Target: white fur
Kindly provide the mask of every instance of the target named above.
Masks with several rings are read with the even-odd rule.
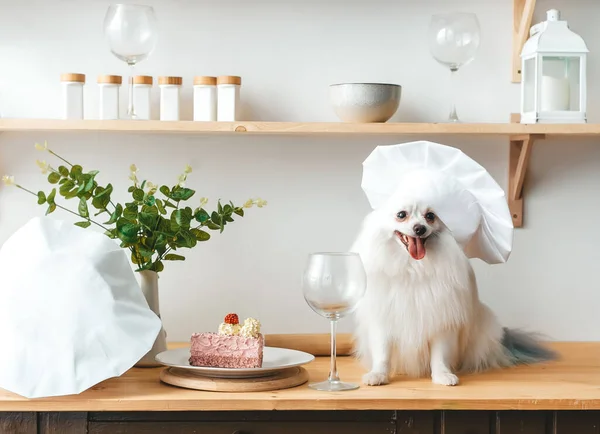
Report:
[[[434,384],[458,385],[457,371],[476,371],[510,364],[509,357],[502,344],[503,330],[490,309],[480,302],[474,273],[468,259],[438,216],[432,222],[423,217],[434,209],[411,198],[394,197],[386,206],[372,212],[367,216],[351,250],[360,254],[367,273],[367,291],[355,312],[357,355],[369,371],[362,379],[366,385],[387,384],[393,374],[402,373],[416,377],[431,375]],[[413,259],[395,233],[399,231],[406,235],[414,236],[413,226],[419,223],[427,227],[426,256],[421,260]],[[407,219],[399,221],[397,212],[407,211]]]

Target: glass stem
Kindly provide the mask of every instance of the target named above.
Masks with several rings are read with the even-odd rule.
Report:
[[[336,339],[337,319],[335,320],[331,320],[331,359],[330,357],[331,362],[330,371],[328,381],[331,382],[336,382],[340,381],[338,374],[336,360]]]
[[[456,93],[455,76],[458,69],[457,67],[450,67],[451,75],[450,83],[451,95],[451,109],[449,117],[449,122],[458,122],[460,121],[457,114],[456,107]]]
[[[128,113],[128,117],[131,119],[137,119],[137,116],[134,109],[133,95],[134,85],[133,80],[134,82],[134,70],[135,64],[133,63],[129,64],[130,68],[129,91]]]

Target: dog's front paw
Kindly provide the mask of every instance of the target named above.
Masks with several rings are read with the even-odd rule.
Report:
[[[432,379],[433,383],[448,386],[453,386],[459,384],[459,379],[455,374],[448,372],[442,372],[440,373],[436,373],[432,374]]]
[[[362,380],[365,385],[374,386],[383,385],[389,383],[389,378],[386,373],[380,372],[371,371],[363,376]]]

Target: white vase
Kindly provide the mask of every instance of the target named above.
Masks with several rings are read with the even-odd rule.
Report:
[[[141,283],[141,288],[144,296],[151,310],[160,318],[158,286],[158,274],[153,271],[140,271]],[[135,367],[155,367],[162,366],[155,360],[155,356],[161,352],[167,350],[166,337],[166,331],[162,327],[156,339],[152,348],[140,361],[136,363]]]

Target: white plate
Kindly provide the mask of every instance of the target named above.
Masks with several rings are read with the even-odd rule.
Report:
[[[164,351],[158,354],[155,358],[158,362],[166,366],[191,370],[200,375],[218,378],[249,378],[266,376],[275,374],[279,371],[289,368],[303,365],[309,363],[314,360],[314,356],[305,352],[283,348],[269,347],[264,347],[263,360],[262,368],[222,368],[193,366],[189,364],[190,352],[190,347]]]

